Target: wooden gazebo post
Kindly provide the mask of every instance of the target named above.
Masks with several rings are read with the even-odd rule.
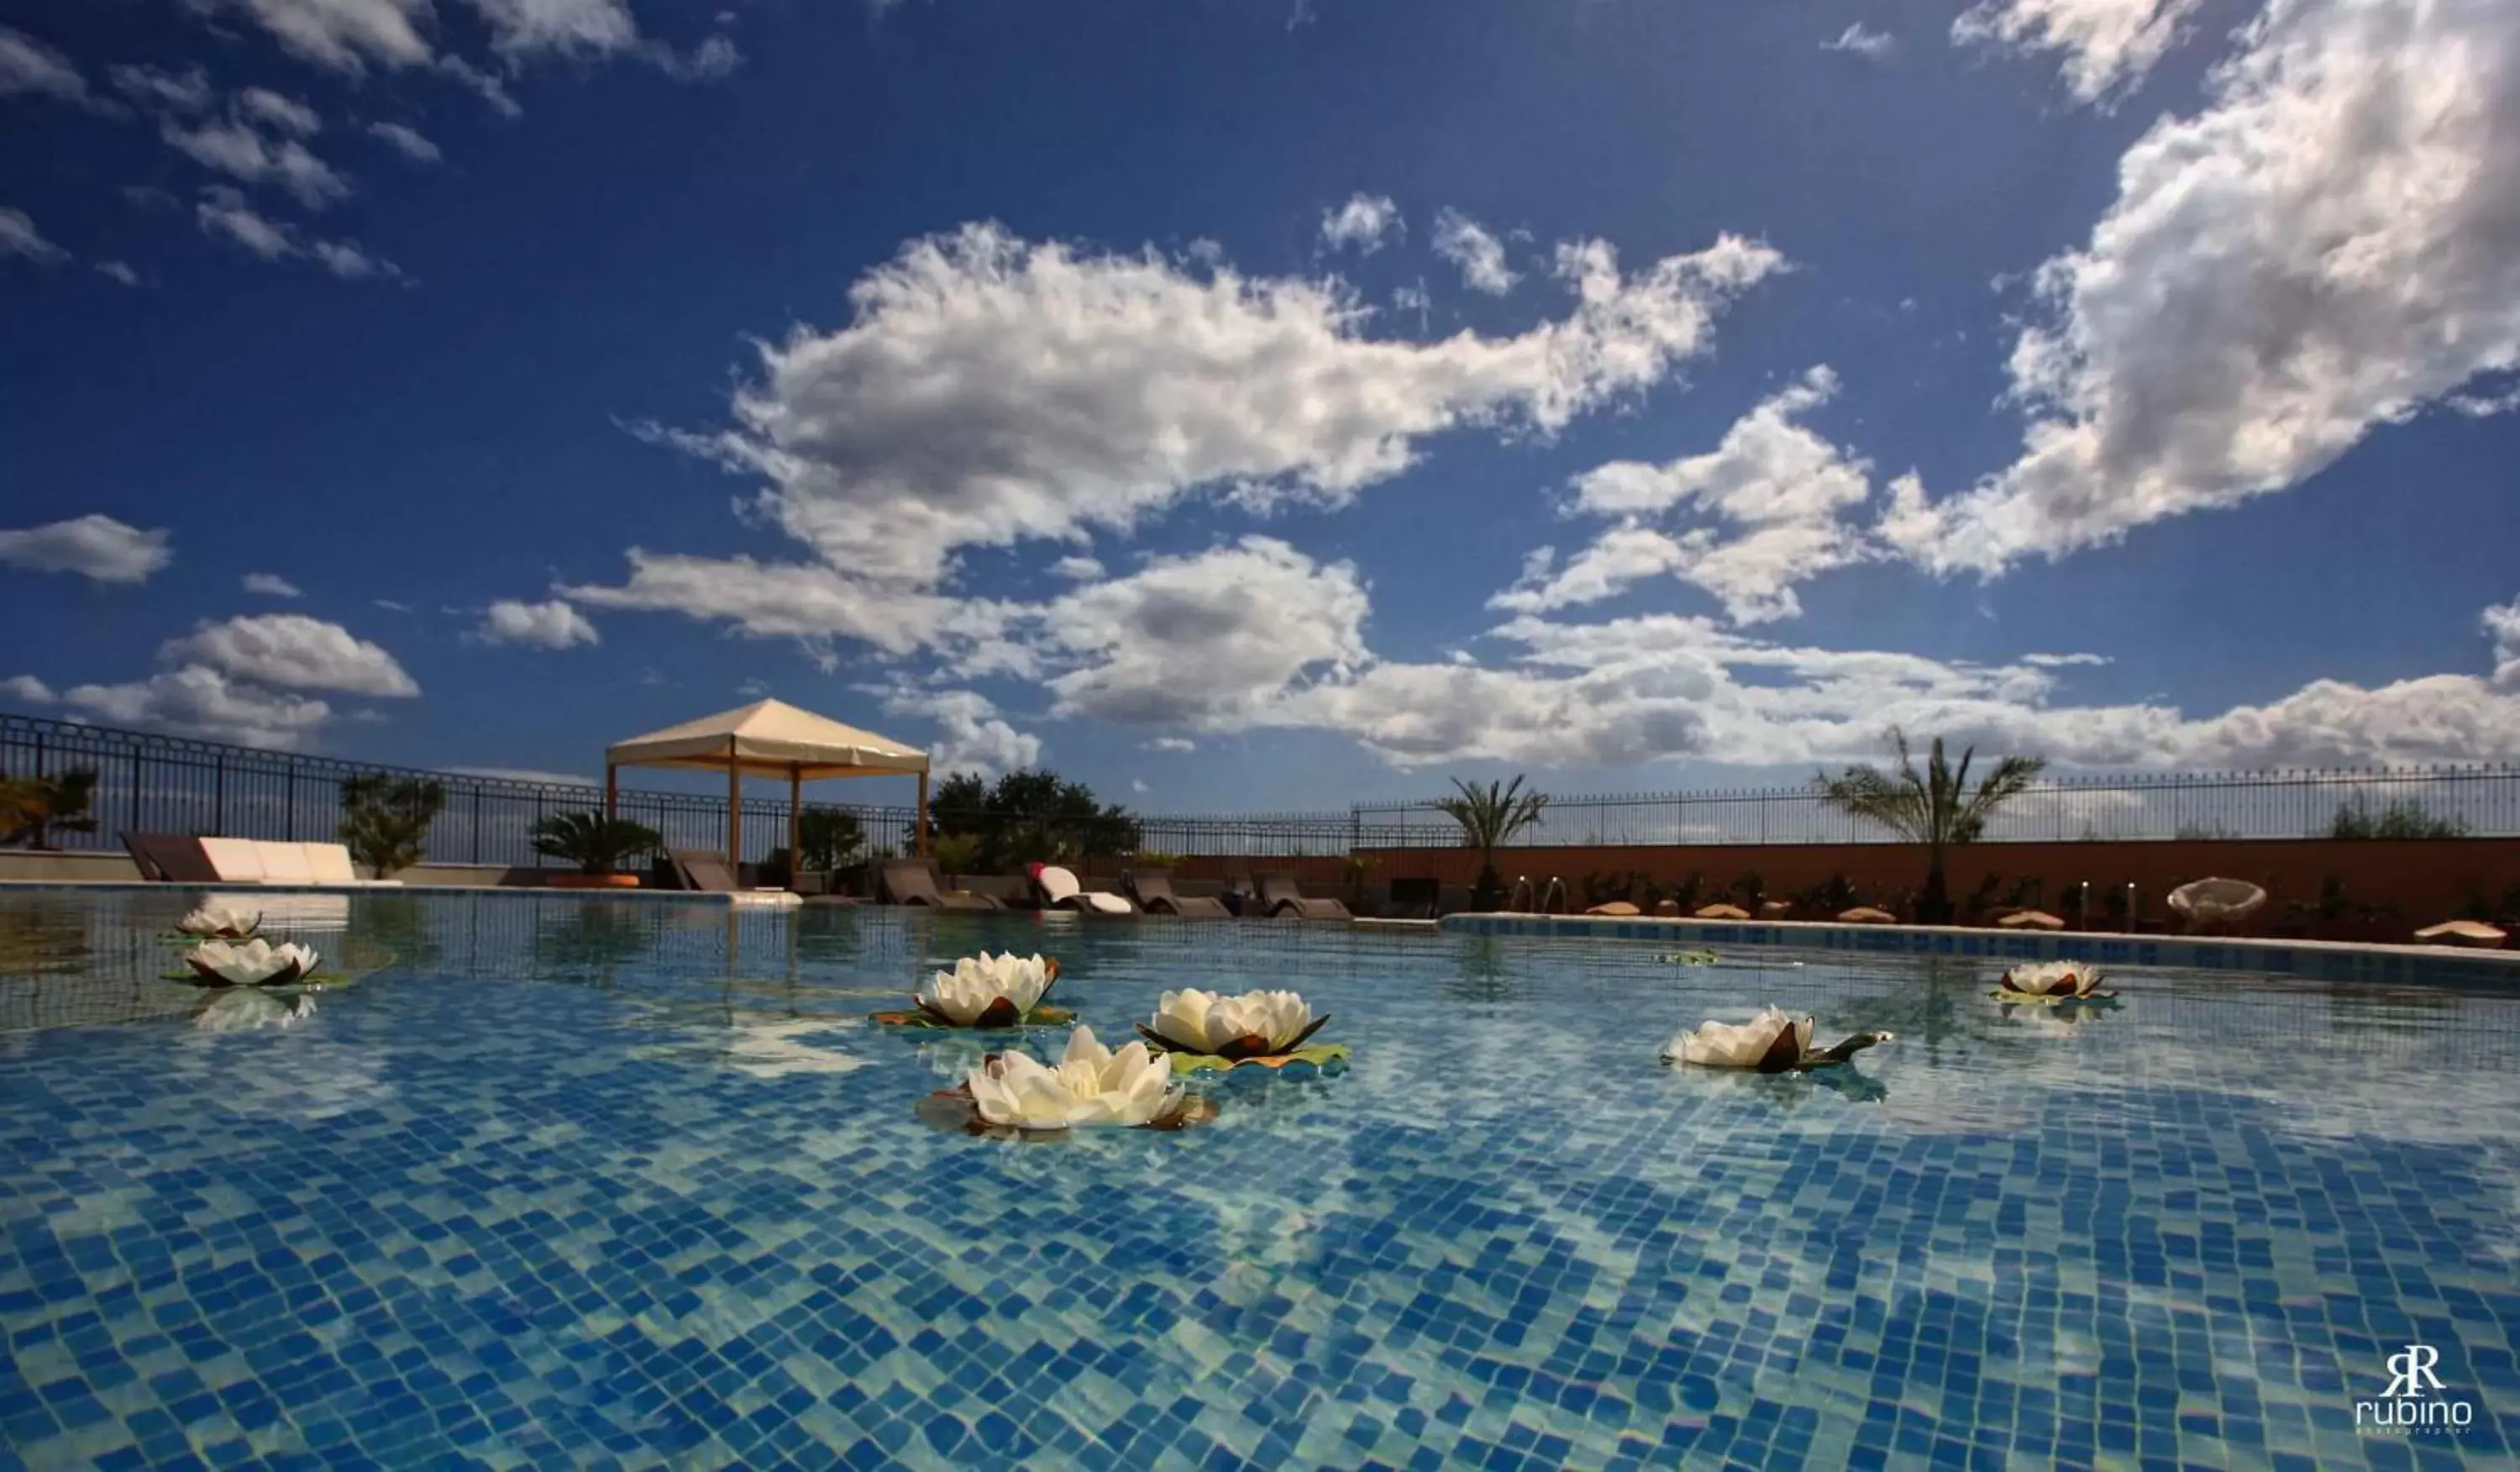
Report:
[[[790,801],[788,830],[788,887],[792,890],[799,890],[801,867],[801,763],[790,762]]]
[[[742,764],[737,738],[730,736],[728,743],[729,783],[728,823],[728,861],[730,872],[740,875],[740,859],[742,825],[742,791],[741,786]]]

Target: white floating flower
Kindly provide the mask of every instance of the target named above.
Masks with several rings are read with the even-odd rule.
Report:
[[[1665,1045],[1662,1059],[1706,1067],[1745,1069],[1768,1073],[1801,1070],[1848,1062],[1856,1051],[1895,1039],[1889,1032],[1860,1033],[1825,1050],[1812,1048],[1813,1017],[1793,1018],[1772,1004],[1747,1023],[1731,1024],[1710,1020],[1697,1029],[1678,1035]]]
[[[304,994],[286,1000],[254,989],[220,991],[193,1016],[193,1025],[200,1030],[222,1033],[254,1031],[275,1025],[285,1029],[315,1011],[314,997]]]
[[[1234,1058],[1275,1056],[1290,1052],[1330,1020],[1327,1017],[1315,1019],[1301,995],[1291,990],[1256,990],[1233,996],[1195,989],[1162,992],[1151,1025],[1141,1025],[1140,1033],[1158,1046],[1189,1053]]]
[[[1062,1060],[1052,1068],[1019,1051],[994,1055],[968,1076],[966,1085],[982,1124],[1039,1131],[1095,1126],[1145,1127],[1176,1112],[1184,1101],[1184,1090],[1170,1086],[1171,1069],[1141,1041],[1132,1041],[1116,1053],[1100,1043],[1088,1028],[1079,1026],[1070,1034]]]
[[[275,946],[265,940],[257,938],[243,942],[207,941],[189,949],[182,958],[205,981],[219,986],[255,986],[284,984],[299,980],[316,969],[320,956],[313,950],[293,942]]]
[[[251,935],[260,925],[262,915],[211,900],[185,915],[177,924],[177,929],[185,935],[207,939],[240,940]]]
[[[1015,1025],[1038,1004],[1060,973],[1058,961],[1037,954],[1022,959],[1011,952],[994,957],[983,951],[978,957],[962,957],[951,972],[935,971],[929,989],[913,997],[921,1011],[937,1021],[956,1027],[1003,1028]]]
[[[2114,994],[2098,989],[2105,976],[2099,970],[2076,960],[2016,964],[2000,977],[1998,995],[2009,999],[2075,1000],[2104,998]]]

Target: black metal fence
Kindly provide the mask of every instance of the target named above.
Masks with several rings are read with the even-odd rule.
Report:
[[[601,808],[600,787],[397,768],[19,715],[0,715],[0,778],[94,770],[96,832],[55,835],[68,848],[114,848],[121,830],[328,841],[342,822],[342,782],[367,772],[425,778],[440,784],[446,800],[427,842],[432,862],[535,865],[531,829],[551,813]],[[2166,774],[2057,778],[2039,784],[1997,812],[1983,839],[1998,842],[2328,837],[2343,817],[2382,836],[2520,835],[2520,765],[2185,775]],[[1516,846],[1896,842],[1895,833],[1830,807],[1806,788],[1555,798]],[[1213,816],[1153,815],[1135,818],[1140,849],[1186,855],[1329,856],[1363,848],[1458,847],[1462,831],[1429,801],[1359,804],[1346,810]],[[660,832],[668,847],[724,850],[728,807],[723,796],[623,788],[618,811]],[[909,851],[917,818],[912,806],[808,804],[856,815],[868,856]],[[746,799],[742,812],[744,857],[757,861],[788,843],[788,805],[784,798]]]
[[[211,835],[282,841],[333,840],[343,818],[342,785],[349,778],[374,772],[438,783],[445,801],[426,842],[428,861],[489,865],[560,864],[533,852],[532,831],[547,815],[602,808],[601,787],[401,768],[19,715],[0,715],[0,777],[45,776],[85,769],[98,774],[90,806],[95,832],[56,832],[52,841],[69,849],[113,849],[122,831]],[[1351,811],[1136,818],[1140,848],[1175,853],[1266,855],[1344,854],[1357,846],[1401,839],[1366,825]],[[724,851],[728,803],[719,795],[622,788],[616,811],[662,834],[666,847]],[[910,851],[916,824],[915,806],[807,803],[855,815],[863,836],[862,858]],[[742,823],[743,858],[757,862],[788,844],[789,804],[782,797],[745,799]]]
[[[2520,768],[2508,764],[2206,774],[2141,774],[2062,777],[2040,782],[1993,813],[1983,842],[2137,841],[2187,839],[2299,839],[2348,835],[2371,837],[2510,836],[2520,833]],[[1515,836],[1515,846],[1739,845],[1900,842],[1895,831],[1832,807],[1809,787],[1552,798],[1539,824]],[[1358,805],[1361,827],[1406,834],[1391,847],[1450,847],[1461,843],[1461,829],[1428,802]]]

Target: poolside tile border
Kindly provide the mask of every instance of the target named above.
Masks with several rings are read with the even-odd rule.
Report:
[[[2092,933],[2024,933],[1952,927],[1862,926],[1791,921],[1737,922],[1649,917],[1536,916],[1466,912],[1442,917],[1444,932],[1479,936],[1610,939],[1952,956],[2022,961],[2076,959],[2110,964],[2238,971],[2356,982],[2492,987],[2520,983],[2520,952],[2271,939],[2128,936]]]

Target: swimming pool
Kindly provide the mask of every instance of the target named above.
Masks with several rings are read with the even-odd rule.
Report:
[[[2520,995],[2122,969],[2113,1012],[2003,1014],[1984,960],[1759,949],[1682,966],[1634,942],[1378,934],[1297,922],[1096,924],[838,909],[731,915],[723,906],[534,896],[362,897],[304,921],[331,963],[366,973],[294,1021],[195,1013],[205,993],[159,980],[182,893],[0,893],[0,1443],[30,1466],[560,1464],[1018,1466],[2507,1466],[2520,1420]],[[937,1130],[913,1111],[978,1055],[971,1038],[877,1031],[860,1020],[954,955],[1011,945],[1062,958],[1061,997],[1114,1043],[1167,987],[1298,987],[1355,1056],[1341,1075],[1203,1081],[1223,1110],[1206,1128],[1005,1144]],[[1677,1028],[1770,1001],[1818,1014],[1824,1038],[1870,1027],[1902,1035],[1838,1076],[1739,1076],[1663,1067],[1655,1051]],[[2460,1433],[2376,1434],[2354,1423],[2411,1344],[2472,1420]]]

